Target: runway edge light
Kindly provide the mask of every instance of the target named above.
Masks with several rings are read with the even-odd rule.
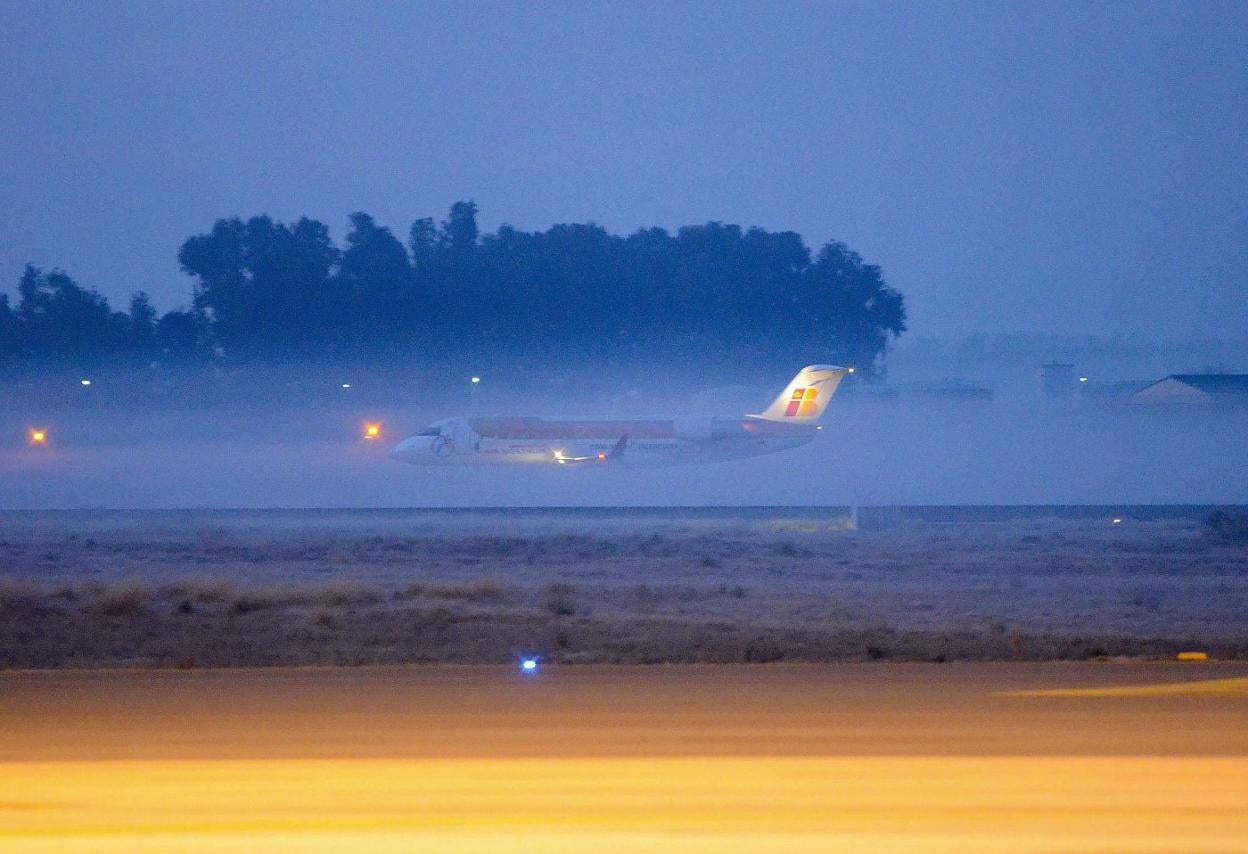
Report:
[[[525,656],[520,659],[520,670],[523,675],[535,675],[538,669],[538,658],[535,656]]]

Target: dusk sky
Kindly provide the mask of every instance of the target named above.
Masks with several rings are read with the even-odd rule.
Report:
[[[350,211],[366,210],[404,239],[413,217],[443,217],[453,200],[474,199],[487,231],[505,221],[526,230],[591,219],[616,232],[717,220],[800,232],[813,247],[837,238],[863,254],[906,296],[913,334],[936,336],[1001,331],[1244,339],[1248,325],[1248,3],[861,3],[651,4],[55,3],[6,1],[0,7],[0,286],[12,295],[24,263],[61,267],[123,308],[129,292],[145,288],[162,310],[187,303],[192,281],[177,270],[180,241],[229,215],[322,218],[341,241]]]

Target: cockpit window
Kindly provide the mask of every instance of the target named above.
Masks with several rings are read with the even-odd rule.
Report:
[[[441,435],[441,428],[435,427],[429,427],[416,434],[422,436],[437,436]]]

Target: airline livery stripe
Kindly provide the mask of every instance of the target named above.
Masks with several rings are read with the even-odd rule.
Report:
[[[669,439],[675,437],[674,423],[669,420],[603,420],[567,421],[521,418],[508,418],[496,419],[484,418],[471,421],[472,430],[484,438],[537,441],[618,440],[626,433],[632,439]]]

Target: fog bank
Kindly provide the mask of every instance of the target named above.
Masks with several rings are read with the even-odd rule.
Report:
[[[824,416],[824,429],[811,445],[773,455],[717,465],[635,469],[622,465],[594,467],[423,469],[394,462],[385,455],[390,446],[435,419],[468,412],[472,405],[466,395],[412,401],[378,400],[307,406],[223,406],[178,411],[118,408],[65,408],[50,413],[7,411],[0,414],[0,508],[379,507],[719,505],[1248,503],[1248,410],[1207,408],[1146,408],[1115,402],[1051,401],[1025,396],[958,402],[903,395],[879,400],[839,394]],[[641,388],[580,389],[570,386],[483,396],[480,414],[514,414],[643,416],[694,411],[731,415],[760,408],[776,389],[743,387],[685,395],[654,395]],[[35,425],[49,430],[46,447],[29,446],[26,431]],[[360,429],[367,420],[382,424],[382,439],[365,442]]]

